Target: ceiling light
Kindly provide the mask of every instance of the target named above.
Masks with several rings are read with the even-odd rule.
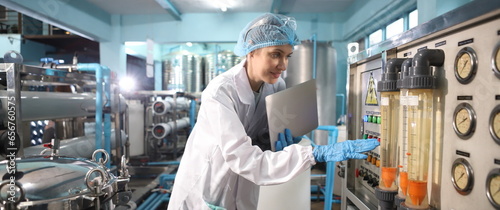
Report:
[[[226,12],[227,11],[227,7],[225,6],[221,6],[220,8],[222,12]]]

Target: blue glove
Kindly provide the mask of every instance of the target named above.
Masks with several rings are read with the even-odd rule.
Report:
[[[372,150],[381,144],[375,139],[360,139],[358,140],[349,140],[342,142],[337,143],[330,145],[318,145],[314,147],[313,154],[317,162],[340,161],[351,159],[366,159],[367,155],[361,153],[366,152]]]
[[[275,147],[276,151],[280,151],[287,146],[291,145],[292,144],[300,142],[303,136],[293,137],[290,130],[286,128],[284,131],[284,135],[283,133],[279,133],[278,135],[278,139],[275,144]]]

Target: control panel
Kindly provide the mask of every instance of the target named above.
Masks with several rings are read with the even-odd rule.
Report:
[[[398,147],[407,147],[411,151],[416,147],[426,146],[420,155],[428,155],[428,163],[417,165],[411,158],[413,154],[406,152],[402,155],[410,158],[408,167],[419,167],[418,171],[423,173],[420,189],[423,194],[421,198],[411,195],[406,197],[406,201],[418,198],[418,205],[422,205],[424,209],[500,209],[500,10],[498,9],[483,15],[406,43],[402,40],[395,40],[399,45],[350,64],[349,70],[348,107],[349,116],[347,123],[348,139],[381,137],[381,124],[380,93],[371,89],[381,78],[385,64],[390,58],[413,59],[424,50],[434,50],[444,54],[444,62],[430,68],[429,78],[435,78],[435,84],[431,84],[428,107],[432,109],[428,122],[430,129],[406,133],[408,138],[419,136],[428,141],[429,146],[413,141]],[[370,152],[368,160],[349,160],[346,169],[346,178],[343,184],[344,190],[342,209],[346,206],[354,206],[359,209],[377,209],[380,203],[375,194],[380,176],[380,147]],[[401,102],[410,107],[412,103],[423,105],[421,95],[412,99],[411,94],[407,97],[402,96]],[[420,91],[412,82],[410,91]],[[415,118],[416,122],[422,123],[421,118]],[[408,107],[408,111],[419,112]],[[413,208],[409,204],[402,208]]]

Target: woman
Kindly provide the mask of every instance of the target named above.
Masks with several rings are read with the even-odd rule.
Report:
[[[312,166],[318,161],[339,161],[351,158],[367,158],[361,152],[368,151],[378,146],[378,142],[374,140],[348,141],[333,145],[317,146],[303,146],[296,144],[290,145],[294,141],[287,129],[285,135],[280,133],[279,141],[284,150],[275,152],[270,151],[267,120],[264,97],[284,89],[286,85],[280,75],[287,67],[289,58],[293,52],[293,46],[301,43],[295,34],[296,24],[293,18],[276,14],[264,14],[251,22],[242,30],[235,51],[238,56],[247,56],[243,61],[226,72],[212,80],[203,93],[197,121],[189,137],[176,177],[168,209],[257,209],[259,185],[272,185],[287,182]]]

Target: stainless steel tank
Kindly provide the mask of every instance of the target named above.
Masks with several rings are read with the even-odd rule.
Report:
[[[203,77],[202,78],[201,59],[199,55],[185,51],[181,51],[177,52],[171,53],[164,57],[163,64],[163,90],[175,90],[181,92],[186,92],[191,93],[196,92],[200,92],[202,88],[201,86]]]
[[[204,84],[208,84],[213,78],[222,73],[228,70],[240,62],[241,62],[242,57],[240,57],[236,55],[231,51],[222,51],[215,54],[210,54],[206,55],[205,61],[206,65],[205,68],[206,70],[205,75],[205,79]]]
[[[0,184],[0,197],[2,209],[113,209],[117,206],[124,205],[128,202],[131,195],[126,186],[129,181],[129,176],[127,171],[124,156],[122,159],[122,168],[120,176],[116,177],[105,168],[105,158],[99,161],[77,158],[50,155],[48,156],[38,156],[15,158],[7,157],[5,161],[0,162],[0,173],[3,177],[3,181]],[[110,158],[108,154],[104,152],[106,158]],[[95,154],[102,151],[96,150]]]
[[[316,75],[317,89],[318,119],[320,125],[336,125],[336,78],[336,51],[332,46],[330,42],[316,42],[316,52],[314,52],[314,42],[310,41],[302,41],[301,45],[296,45],[291,59],[289,59],[289,64],[286,72],[283,76],[287,86],[290,87],[312,79],[314,74],[313,67],[314,62],[316,62]],[[315,143],[323,145],[328,143],[328,133],[325,131],[315,131]],[[315,55],[317,59],[313,59]]]

